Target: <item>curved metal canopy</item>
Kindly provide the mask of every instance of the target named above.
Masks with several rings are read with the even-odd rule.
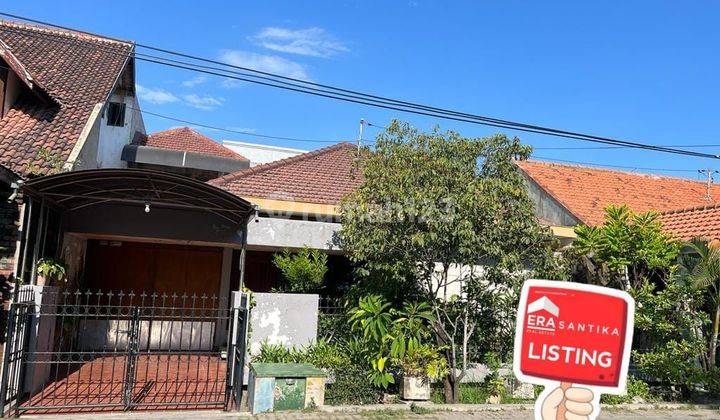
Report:
[[[244,199],[212,185],[183,176],[165,172],[141,169],[97,169],[68,172],[40,177],[27,181],[22,187],[25,194],[36,199],[45,199],[64,209],[71,211],[98,204],[113,203],[148,205],[153,207],[208,211],[218,215],[234,223],[245,224],[253,209],[252,205]]]

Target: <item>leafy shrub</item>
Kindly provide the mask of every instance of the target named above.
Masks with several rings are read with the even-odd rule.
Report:
[[[701,333],[709,323],[707,314],[701,310],[703,298],[702,293],[672,278],[661,291],[647,281],[631,291],[636,301],[635,328],[633,359],[642,375],[652,385],[654,390],[671,398],[678,398],[678,392],[685,398],[689,398],[694,391],[695,385],[703,381],[703,361],[706,345]]]
[[[632,376],[628,376],[627,385],[627,391],[625,395],[615,395],[603,394],[601,397],[601,403],[606,404],[615,404],[632,403],[637,398],[639,398],[646,401],[651,399],[649,385],[645,382]]]
[[[410,344],[403,357],[394,360],[399,366],[404,376],[413,377],[426,377],[433,380],[439,379],[446,375],[448,371],[446,359],[439,354],[435,347],[425,344]]]
[[[335,314],[319,313],[318,318],[318,337],[329,342],[341,342],[350,340],[353,336],[347,315],[344,313]]]
[[[671,340],[663,346],[657,345],[653,351],[641,353],[634,350],[633,355],[642,374],[660,383],[668,388],[674,386],[678,388],[684,398],[688,398],[691,394],[695,384],[701,382],[704,376],[702,371],[696,363],[697,359],[697,346],[686,340],[679,341]]]
[[[359,299],[358,306],[350,310],[349,322],[352,326],[352,331],[361,334],[361,340],[367,349],[363,354],[366,358],[366,362],[372,366],[370,381],[375,385],[385,388],[396,382],[391,370],[404,362],[407,357],[406,365],[415,374],[424,369],[424,376],[443,376],[446,372],[446,362],[437,355],[438,350],[422,344],[430,335],[429,323],[434,319],[430,307],[427,303],[406,303],[401,310],[392,308],[390,303],[378,295],[370,295]]]
[[[704,382],[705,388],[711,398],[715,399],[720,398],[720,368],[716,367],[708,371],[705,375]]]
[[[365,379],[369,373],[360,366],[351,364],[340,370],[335,371],[334,383],[328,386],[325,395],[326,403],[332,405],[343,405],[374,404],[380,402],[383,393],[381,389],[372,385],[370,382]]]
[[[318,291],[322,285],[323,279],[327,271],[327,255],[319,250],[305,248],[294,254],[287,250],[274,255],[273,260],[274,264],[279,268],[287,282],[287,287],[283,290],[294,293],[310,293]]]

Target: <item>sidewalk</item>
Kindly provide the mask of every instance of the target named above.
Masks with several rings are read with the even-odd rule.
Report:
[[[287,412],[263,414],[254,417],[258,419],[306,420],[319,419],[366,420],[401,419],[406,418],[419,420],[426,419],[454,420],[459,419],[494,419],[523,420],[532,419],[532,405],[456,405],[452,406],[434,405],[423,405],[413,413],[407,404],[391,404],[389,405],[323,407],[315,411],[307,412]],[[632,420],[716,419],[720,420],[720,411],[717,407],[676,404],[650,405],[641,405],[611,406],[603,407],[599,419]],[[159,411],[149,412],[76,414],[64,415],[28,415],[21,418],[41,420],[136,420],[147,419],[188,420],[220,420],[252,418],[248,412],[225,412],[204,410],[202,411]]]

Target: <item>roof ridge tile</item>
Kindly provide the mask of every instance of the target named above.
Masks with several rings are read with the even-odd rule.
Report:
[[[134,41],[123,40],[82,31],[78,31],[74,30],[57,28],[43,25],[18,22],[16,21],[4,19],[0,19],[0,26],[12,27],[21,30],[39,32],[55,35],[60,35],[86,41],[90,41],[115,44],[120,44],[126,46],[130,46],[134,45]]]

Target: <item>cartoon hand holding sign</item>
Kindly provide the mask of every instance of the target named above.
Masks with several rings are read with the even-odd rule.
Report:
[[[634,301],[630,295],[622,291],[596,286],[574,283],[543,280],[527,280],[523,286],[517,317],[514,353],[514,373],[520,381],[546,386],[535,403],[535,420],[596,419],[599,413],[600,393],[622,394],[625,390],[634,322]]]

